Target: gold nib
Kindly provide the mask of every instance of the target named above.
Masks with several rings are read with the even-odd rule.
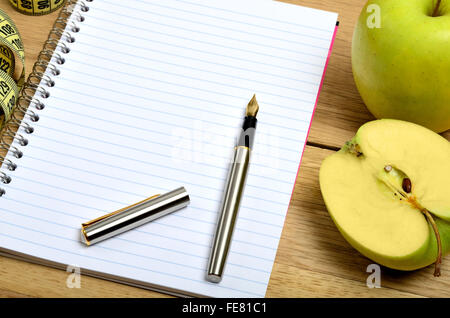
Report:
[[[250,101],[247,106],[246,112],[246,116],[249,116],[256,117],[257,114],[259,109],[259,106],[257,102],[255,93]]]

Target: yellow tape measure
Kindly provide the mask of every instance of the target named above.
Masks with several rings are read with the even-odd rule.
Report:
[[[13,7],[20,12],[24,14],[31,15],[42,15],[50,13],[58,9],[64,4],[65,0],[9,0]]]
[[[12,77],[13,75],[14,77],[15,64],[15,60],[14,55],[10,48],[6,46],[0,46],[0,70],[6,73]]]
[[[1,112],[4,116],[3,120],[6,121],[10,118],[21,88],[23,86],[25,78],[25,71],[24,50],[21,38],[16,26],[14,23],[4,11],[0,9],[0,106]],[[21,70],[16,70],[17,61],[20,61]]]

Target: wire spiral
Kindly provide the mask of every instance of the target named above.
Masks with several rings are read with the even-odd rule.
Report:
[[[15,108],[11,117],[5,124],[0,131],[0,151],[6,155],[0,155],[0,160],[1,168],[5,168],[9,171],[15,171],[17,167],[16,163],[5,157],[8,152],[15,158],[20,159],[23,155],[23,151],[18,147],[25,147],[29,144],[26,134],[32,134],[34,130],[32,123],[37,122],[39,118],[38,112],[45,108],[45,104],[42,100],[50,97],[50,92],[44,87],[51,87],[55,86],[55,82],[53,78],[61,74],[58,65],[65,64],[65,59],[64,55],[70,53],[70,47],[65,43],[71,43],[75,42],[75,38],[74,34],[80,31],[78,23],[82,23],[85,19],[83,13],[89,11],[89,7],[86,3],[94,0],[67,0],[65,5],[61,10],[59,15],[55,22],[31,72],[18,97]],[[4,172],[0,171],[0,183],[9,184],[12,180],[11,176]],[[6,194],[6,190],[0,186],[0,197]],[[18,132],[19,128],[23,130],[24,134]],[[15,142],[15,146],[11,144]]]

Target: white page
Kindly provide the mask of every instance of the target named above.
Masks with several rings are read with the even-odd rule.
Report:
[[[8,155],[19,167],[13,172],[1,169],[13,178],[10,184],[1,186],[7,192],[0,200],[0,247],[60,263],[80,266],[84,270],[95,271],[190,294],[220,297],[260,297],[265,295],[297,172],[335,28],[337,14],[277,2],[263,1],[174,0],[146,1],[94,0],[82,23],[76,22],[80,28],[63,65],[57,65],[62,74],[53,77],[56,85],[48,89],[50,97],[41,101],[47,106],[39,113],[40,120],[32,124],[35,129],[26,147],[19,147],[25,154],[20,160]],[[205,281],[205,273],[229,162],[242,123],[246,105],[255,92],[260,107],[255,145],[245,191],[223,280],[219,285]],[[184,185],[190,195],[192,204],[187,208],[91,247],[84,246],[79,240],[81,223],[131,204],[157,193],[163,193]]]

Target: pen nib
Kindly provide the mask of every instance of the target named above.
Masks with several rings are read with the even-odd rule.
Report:
[[[256,117],[257,114],[259,109],[259,106],[257,102],[255,93],[250,101],[247,106],[246,112],[246,116],[249,116]]]

